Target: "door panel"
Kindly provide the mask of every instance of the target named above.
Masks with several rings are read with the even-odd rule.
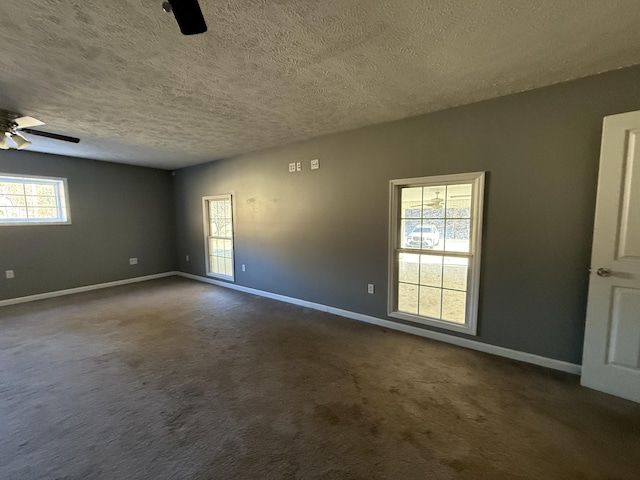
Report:
[[[619,240],[618,258],[637,261],[640,261],[640,218],[640,163],[637,159],[640,147],[640,140],[638,137],[638,132],[629,132],[629,139],[628,143],[629,147],[628,159],[624,169],[624,179],[622,195],[621,221],[618,226],[619,230],[618,236]]]
[[[604,123],[599,172],[595,222],[581,383],[585,386],[635,401],[640,403],[640,111],[605,117]]]
[[[640,322],[635,321],[637,318],[637,312],[640,312],[640,290],[636,289],[615,287],[613,291],[613,303],[611,313],[611,329],[609,343],[609,352],[608,359],[609,363],[636,369],[640,367]]]

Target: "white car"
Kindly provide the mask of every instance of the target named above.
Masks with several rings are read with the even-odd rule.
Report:
[[[406,246],[416,248],[433,248],[440,244],[440,233],[435,225],[426,224],[428,225],[416,226],[406,238]]]

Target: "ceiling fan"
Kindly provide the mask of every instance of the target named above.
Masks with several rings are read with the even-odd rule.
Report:
[[[30,116],[24,116],[4,110],[0,110],[0,149],[7,150],[11,148],[15,148],[21,150],[28,147],[31,143],[23,134],[23,133],[74,143],[79,143],[80,139],[64,135],[43,131],[32,129],[45,123]],[[15,147],[11,146],[13,142]]]
[[[444,200],[444,199],[440,198],[439,196],[440,192],[438,191],[435,193],[435,197],[425,203],[425,205],[431,208],[437,209],[442,208]]]
[[[192,35],[207,32],[207,26],[198,2],[198,0],[169,0],[162,3],[163,9],[166,13],[173,12],[181,32],[185,35]]]

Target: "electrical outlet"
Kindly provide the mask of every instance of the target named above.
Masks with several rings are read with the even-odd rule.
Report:
[[[300,172],[301,170],[302,172],[302,164],[301,162],[297,162],[296,165],[296,171]]]
[[[245,264],[242,264],[241,267],[242,271],[245,272],[246,270]]]
[[[133,258],[129,258],[129,264],[132,265],[137,265],[138,263],[138,258],[136,257],[131,257]]]
[[[189,261],[189,255],[186,255],[185,258],[188,263]]]
[[[367,290],[368,294],[374,294],[375,290],[375,288],[374,284],[368,284],[368,286]]]
[[[14,270],[6,270],[5,273],[6,279],[13,279],[15,277]]]
[[[296,164],[294,163],[289,163],[289,172],[292,173],[296,171]]]
[[[319,159],[314,159],[310,161],[311,169],[311,170],[318,169],[319,169]]]

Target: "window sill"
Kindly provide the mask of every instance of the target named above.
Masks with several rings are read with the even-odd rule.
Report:
[[[4,222],[0,221],[0,227],[9,226],[33,226],[56,225],[72,225],[71,221],[63,221],[41,222]]]
[[[477,329],[475,323],[471,324],[459,324],[442,320],[424,317],[417,315],[396,311],[388,312],[388,316],[411,322],[457,332],[475,336],[477,335]]]
[[[233,276],[229,276],[212,273],[206,273],[206,277],[212,278],[229,281],[230,282],[235,282],[235,277]]]

